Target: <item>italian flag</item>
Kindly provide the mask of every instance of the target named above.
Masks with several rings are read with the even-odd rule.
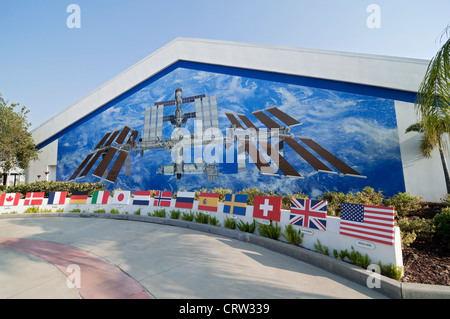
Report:
[[[94,204],[107,204],[110,193],[109,191],[94,191],[91,203]]]

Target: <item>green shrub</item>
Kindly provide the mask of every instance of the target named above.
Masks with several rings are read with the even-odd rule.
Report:
[[[116,209],[111,209],[110,212],[112,214],[119,214],[119,211]]]
[[[105,213],[106,212],[105,209],[98,209],[93,211],[95,213]]]
[[[132,214],[136,215],[140,215],[141,213],[141,209],[139,209],[133,212],[135,213]]]
[[[441,200],[446,206],[450,207],[450,194],[446,194]]]
[[[295,230],[293,226],[290,224],[286,226],[283,235],[289,243],[294,245],[299,246],[302,244],[304,234],[300,231],[302,230]]]
[[[82,211],[79,209],[73,209],[68,212],[78,212],[78,213]]]
[[[404,217],[399,219],[397,223],[399,227],[402,234],[402,243],[406,246],[409,246],[415,239],[422,240],[430,239],[433,235],[435,231],[435,227],[433,224],[432,220],[428,220],[424,218],[420,218],[415,216],[408,218]],[[413,234],[415,235],[409,235],[408,233]],[[405,242],[403,243],[403,239]]]
[[[383,265],[381,264],[381,260],[378,265],[380,267],[381,275],[389,277],[397,280],[400,281],[402,276],[403,268],[400,266],[396,266],[395,264]]]
[[[266,225],[261,223],[257,223],[258,232],[259,232],[261,236],[273,239],[278,239],[281,233],[281,226],[278,225],[278,223],[273,224],[271,219],[270,221],[270,225]]]
[[[66,191],[68,192],[67,196],[70,197],[73,191],[87,191],[89,192],[88,196],[92,196],[94,191],[98,190],[100,191],[105,189],[105,185],[99,182],[95,183],[80,183],[70,182],[38,181],[33,183],[27,184],[22,184],[8,188],[8,192],[15,193],[20,193],[24,196],[29,192],[45,192],[45,196],[48,197],[51,192],[62,191]]]
[[[227,228],[231,229],[235,229],[236,227],[236,221],[232,218],[226,217],[225,220],[225,225],[223,225]]]
[[[215,226],[220,226],[220,223],[216,217],[217,216],[209,216],[209,224]]]
[[[322,245],[319,239],[317,240],[317,244],[314,244],[314,246],[317,252],[324,254],[328,256],[329,256],[330,252],[329,254],[329,248],[326,246]]]
[[[254,232],[256,228],[256,222],[254,219],[253,222],[250,224],[249,222],[245,222],[245,223],[241,220],[239,220],[239,222],[237,225],[238,229],[244,232],[253,233],[255,233]]]
[[[150,216],[164,218],[166,217],[166,213],[165,209],[157,209],[152,213],[154,214],[148,213],[149,215]]]
[[[195,222],[204,224],[208,224],[209,218],[209,216],[204,213],[200,212],[196,214],[195,213],[195,218],[194,216]]]
[[[398,216],[404,217],[410,212],[421,208],[421,196],[415,196],[405,192],[406,193],[399,193],[384,201],[384,205],[390,207],[394,207],[396,212]]]
[[[39,213],[40,211],[39,212],[39,207],[35,206],[37,207],[30,207],[25,210],[24,213]]]
[[[450,207],[449,207],[442,209],[441,213],[438,214],[434,216],[433,221],[435,228],[435,234],[439,237],[445,239],[445,240],[450,239]]]
[[[193,221],[194,217],[194,214],[192,212],[188,213],[183,212],[182,219],[182,220],[187,221]]]
[[[367,269],[370,264],[371,264],[371,260],[368,255],[368,254],[363,255],[359,252],[354,250],[354,248],[352,245],[351,249],[353,250],[349,253],[347,249],[343,251],[339,254],[339,258],[343,260],[346,258],[348,258],[350,262],[356,265],[365,269]]]
[[[181,214],[179,210],[174,210],[170,211],[170,215],[169,213],[171,219],[179,219],[180,214]]]

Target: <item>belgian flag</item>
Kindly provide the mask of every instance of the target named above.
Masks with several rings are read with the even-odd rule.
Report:
[[[201,193],[199,197],[199,200],[198,209],[208,211],[217,212],[218,208],[219,198],[219,194],[211,193]]]

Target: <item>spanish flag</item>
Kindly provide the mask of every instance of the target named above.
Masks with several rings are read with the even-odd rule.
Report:
[[[87,203],[88,195],[88,191],[83,191],[85,192],[72,192],[72,194],[70,200],[70,204],[85,204]]]
[[[201,193],[199,198],[198,209],[199,210],[203,210],[208,211],[217,212],[218,208],[219,198],[219,194],[211,193]]]

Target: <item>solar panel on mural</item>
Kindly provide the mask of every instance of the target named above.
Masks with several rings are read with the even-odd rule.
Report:
[[[225,112],[225,114],[231,123],[237,127],[235,128],[244,129],[244,128],[241,124],[236,118],[233,114]]]
[[[301,124],[301,123],[296,120],[282,111],[275,107],[270,107],[272,108],[267,108],[266,110],[279,119],[288,126],[293,126]]]
[[[257,119],[266,126],[271,129],[276,128],[281,128],[281,126],[274,121],[261,111],[256,111],[252,113]]]
[[[259,130],[244,114],[237,114],[239,117],[244,123],[247,127],[252,129]]]
[[[325,159],[340,171],[344,174],[359,176],[361,176],[361,175],[349,166],[343,162],[338,158],[329,152],[313,140],[305,138],[301,138],[299,139],[303,142]]]
[[[244,145],[245,150],[250,157],[253,161],[253,162],[261,173],[264,174],[271,175],[275,175],[276,173],[274,170],[264,158],[260,153],[259,151],[253,143],[247,140],[241,139],[238,140]]]

